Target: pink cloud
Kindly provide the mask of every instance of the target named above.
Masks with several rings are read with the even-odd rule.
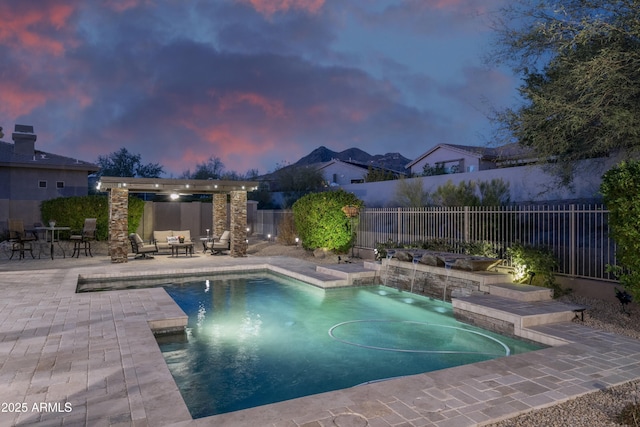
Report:
[[[218,107],[220,112],[226,112],[238,108],[242,108],[246,105],[259,108],[268,118],[283,118],[287,116],[287,112],[281,100],[271,100],[261,95],[254,93],[236,93],[225,95],[220,98]]]
[[[47,100],[46,94],[31,90],[27,90],[16,85],[6,80],[0,82],[0,92],[2,95],[2,102],[0,102],[0,113],[9,117],[18,117],[29,113],[36,108],[45,104]]]
[[[251,4],[254,9],[265,16],[270,16],[277,12],[286,12],[290,10],[298,10],[305,11],[309,13],[316,13],[321,9],[325,2],[325,0],[238,0],[238,1]]]
[[[146,4],[149,2],[145,0],[106,0],[106,6],[118,12],[123,12],[129,9],[135,8],[142,4]]]
[[[0,25],[0,43],[16,48],[40,54],[51,54],[55,56],[60,56],[66,51],[65,44],[74,42],[71,38],[65,39],[59,37],[69,25],[69,21],[75,10],[75,4],[59,4],[47,2],[39,2],[35,4],[24,2],[19,8],[11,7],[7,4],[0,4],[0,16],[2,16],[2,25]],[[30,4],[37,7],[29,8]]]

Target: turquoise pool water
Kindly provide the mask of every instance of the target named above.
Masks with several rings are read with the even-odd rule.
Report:
[[[203,280],[185,284],[164,286],[166,290],[189,316],[187,339],[159,343],[168,365],[194,418],[234,411],[313,394],[355,386],[369,382],[430,371],[533,350],[541,347],[511,339],[458,322],[453,318],[450,304],[380,286],[323,290],[294,280],[268,275],[252,275],[221,280]]]

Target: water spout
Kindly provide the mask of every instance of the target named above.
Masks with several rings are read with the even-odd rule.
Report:
[[[410,292],[413,293],[414,281],[415,283],[416,270],[417,264],[420,260],[421,259],[415,257],[412,259],[413,265],[413,276],[411,281]]]
[[[384,285],[387,286],[388,279],[388,275],[389,263],[390,259],[394,256],[395,252],[394,250],[387,250],[386,255],[387,262],[385,268],[385,274]]]
[[[451,269],[455,261],[456,260],[446,259],[445,262],[446,277],[444,285],[443,298],[443,302],[446,302],[446,291]]]

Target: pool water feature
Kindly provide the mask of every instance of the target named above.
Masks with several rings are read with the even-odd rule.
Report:
[[[397,377],[416,374],[537,349],[542,347],[505,337],[458,322],[453,318],[451,304],[401,292],[385,286],[357,287],[323,290],[294,280],[271,275],[251,275],[217,281],[205,280],[164,287],[189,317],[186,339],[159,341],[160,348],[193,417],[198,418]]]

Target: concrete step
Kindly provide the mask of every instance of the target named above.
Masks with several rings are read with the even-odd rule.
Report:
[[[548,301],[553,299],[553,291],[552,289],[529,285],[508,283],[500,283],[496,284],[488,285],[489,290],[489,294],[518,301],[530,302],[535,301]]]
[[[552,340],[530,329],[531,327],[555,323],[568,322],[580,316],[585,307],[552,300],[540,301],[516,301],[512,299],[491,295],[470,295],[472,296],[452,299],[452,303],[456,317],[464,321],[499,332],[504,333],[550,345],[558,345],[566,343],[556,339]]]
[[[350,263],[326,265],[317,265],[316,272],[325,274],[346,280],[349,285],[358,284],[372,284],[375,277],[379,272],[375,269],[368,268],[364,263],[361,262],[357,263]]]

